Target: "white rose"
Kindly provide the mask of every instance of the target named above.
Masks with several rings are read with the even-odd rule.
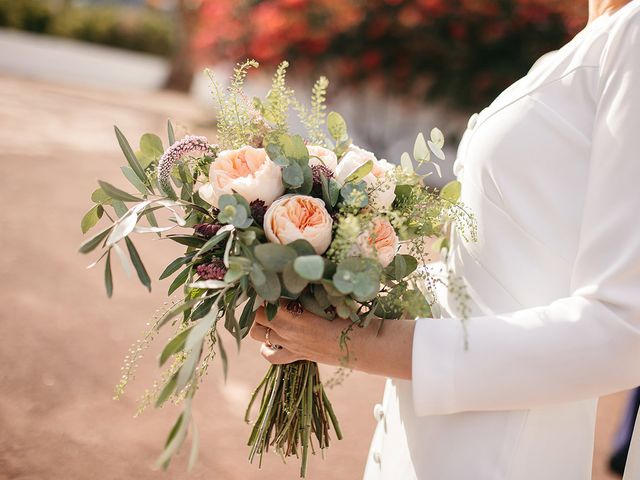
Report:
[[[311,145],[307,147],[310,156],[309,163],[310,166],[321,165],[325,166],[327,168],[332,172],[336,172],[337,162],[337,158],[336,154],[332,151],[322,146]]]
[[[209,182],[201,186],[198,190],[201,198],[217,208],[220,196],[237,192],[249,202],[259,199],[263,201],[268,205],[283,194],[285,190],[282,180],[281,168],[269,159],[264,149],[246,146],[236,150],[226,150],[221,152],[210,166],[209,177]]]
[[[389,208],[395,199],[395,180],[391,174],[395,168],[394,165],[385,160],[378,160],[373,153],[352,144],[338,164],[335,172],[337,180],[341,185],[345,183],[346,179],[360,167],[369,161],[373,162],[373,167],[370,173],[366,175],[363,179],[369,188],[370,203],[375,208]]]

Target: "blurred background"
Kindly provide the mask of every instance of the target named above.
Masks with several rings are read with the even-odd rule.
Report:
[[[209,66],[220,80],[225,80],[235,62],[251,56],[265,68],[250,77],[250,89],[263,95],[274,67],[283,59],[291,61],[290,82],[303,95],[320,73],[331,78],[329,103],[346,117],[355,141],[396,162],[403,150],[411,148],[416,134],[438,125],[448,137],[448,159],[442,168],[449,178],[457,144],[471,114],[485,107],[501,90],[526,73],[536,59],[566,42],[586,24],[586,1],[524,0],[84,0],[0,0],[0,244],[2,344],[0,348],[0,479],[110,479],[201,478],[248,479],[297,478],[297,461],[285,465],[275,456],[267,458],[261,470],[248,464],[245,444],[250,428],[241,421],[249,394],[266,370],[256,345],[247,343],[239,354],[230,356],[230,377],[225,385],[220,368],[213,368],[194,409],[201,436],[201,459],[191,475],[186,475],[184,453],[165,475],[150,468],[179,409],[172,407],[148,411],[134,419],[139,397],[152,385],[161,341],[154,342],[141,358],[138,377],[123,400],[111,400],[123,360],[165,300],[168,283],[158,281],[149,295],[135,281],[117,273],[115,299],[107,301],[100,271],[84,270],[91,260],[76,253],[82,237],[79,225],[97,178],[118,183],[118,168],[123,162],[111,126],[116,123],[133,143],[144,132],[163,134],[168,117],[178,126],[178,134],[195,133],[213,136],[215,113],[203,69]],[[330,391],[346,438],[333,444],[324,457],[312,457],[308,477],[314,479],[360,479],[375,421],[371,410],[381,398],[384,379],[355,373]],[[593,479],[619,479],[607,470],[628,395],[623,392],[600,400]],[[147,238],[139,247],[152,277],[157,278],[168,258],[179,255],[179,247]],[[325,379],[335,372],[324,369]]]

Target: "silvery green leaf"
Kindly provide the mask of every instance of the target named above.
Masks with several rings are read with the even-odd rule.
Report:
[[[254,287],[259,296],[265,300],[271,302],[276,302],[280,298],[281,294],[281,286],[278,274],[272,271],[265,271],[266,281],[261,285],[254,285]]]
[[[140,140],[139,146],[144,155],[153,159],[157,159],[164,154],[164,148],[161,139],[157,135],[149,133],[144,133]]]
[[[457,202],[460,197],[461,191],[461,184],[458,180],[453,180],[446,184],[440,191],[440,197],[444,198],[454,203]]]
[[[256,257],[267,271],[282,272],[287,263],[291,262],[297,257],[297,253],[295,249],[289,246],[282,245],[271,243],[266,243],[255,247],[254,252]]]
[[[143,200],[130,194],[108,183],[98,179],[98,183],[102,189],[110,198],[119,200],[127,202],[139,202]]]
[[[401,164],[401,168],[407,173],[413,173],[414,169],[412,161],[410,155],[406,152],[404,152],[401,156],[400,162]]]
[[[211,290],[221,289],[227,287],[228,283],[224,281],[216,280],[201,280],[188,284],[188,288],[210,289]]]
[[[137,273],[139,279],[142,284],[147,287],[148,290],[151,291],[151,282],[150,278],[138,253],[132,241],[127,237],[125,237],[125,241],[129,254],[131,260]]]
[[[145,195],[149,193],[146,187],[143,182],[139,179],[131,167],[127,166],[121,166],[121,170],[127,179],[141,194]]]
[[[308,255],[304,256],[301,256],[295,259],[293,263],[293,267],[296,273],[305,280],[313,281],[317,281],[322,278],[324,271],[324,261],[322,257],[318,255]]]
[[[192,444],[188,464],[188,471],[191,472],[197,460],[199,452],[199,435],[196,424],[194,420],[192,420]]]
[[[269,143],[266,147],[266,151],[271,161],[282,167],[286,167],[291,163],[289,159],[285,155],[282,146],[278,144],[274,143]]]
[[[437,128],[433,128],[430,134],[431,142],[436,146],[441,149],[444,145],[445,141],[445,139],[444,135],[440,129],[436,127]]]
[[[110,198],[100,187],[94,191],[91,196],[91,200],[95,203],[108,203],[110,199]]]
[[[345,121],[342,116],[338,113],[333,111],[328,114],[327,119],[327,127],[329,132],[333,139],[339,142],[344,140],[348,137],[347,130],[347,126]]]
[[[294,269],[293,265],[290,262],[285,268],[282,274],[283,282],[285,287],[291,294],[296,295],[303,291],[306,286],[308,285],[308,281],[300,276]]]
[[[432,162],[432,164],[434,167],[439,177],[442,178],[441,168],[440,167],[438,163],[434,162]]]
[[[167,130],[169,146],[173,145],[176,141],[174,129],[171,120],[167,120]]]
[[[110,254],[111,250],[109,250],[107,254],[107,259],[106,257],[104,276],[106,292],[108,297],[111,298],[113,291],[113,283],[111,266],[110,261]]]
[[[429,150],[423,134],[419,133],[416,138],[414,145],[413,155],[416,161],[424,161],[428,160],[429,156]]]
[[[442,152],[441,147],[439,147],[434,143],[430,141],[428,141],[428,145],[431,150],[434,154],[435,156],[441,160],[445,160],[445,155],[443,151]]]
[[[170,433],[164,450],[156,462],[156,465],[166,469],[171,458],[178,450],[186,437],[191,416],[191,398],[186,398],[184,402],[184,409],[178,420]]]
[[[93,207],[86,213],[82,219],[81,223],[81,227],[82,233],[85,233],[96,225],[99,220],[102,216],[104,211],[102,205],[98,204]]]
[[[118,142],[129,164],[133,170],[140,180],[144,182],[149,182],[143,169],[135,155],[131,147],[123,133],[118,129],[115,125],[114,128]]]
[[[265,283],[266,281],[266,277],[262,269],[257,265],[252,265],[252,267],[249,273],[250,278],[253,284],[256,285],[261,285]]]
[[[169,341],[163,349],[159,358],[159,365],[162,367],[171,356],[178,352],[183,350],[185,343],[186,339],[190,332],[193,327],[189,327],[176,335],[173,339]]]
[[[216,342],[218,345],[220,356],[221,361],[223,369],[223,376],[226,383],[228,372],[228,357],[222,341],[219,334],[216,334]]]
[[[161,280],[168,277],[174,273],[183,265],[190,261],[193,257],[193,254],[178,258],[171,262],[165,269],[162,273],[159,278]]]
[[[230,232],[229,237],[226,244],[224,253],[223,258],[223,262],[226,268],[229,268],[229,257],[232,245],[233,245],[234,237],[233,232],[234,231]]]
[[[304,182],[304,175],[303,171],[301,167],[298,163],[293,162],[282,169],[282,179],[285,184],[292,188],[298,188],[302,186]]]
[[[121,247],[117,244],[113,244],[111,247],[116,253],[124,271],[127,277],[131,277],[132,272],[131,265],[128,258],[124,253]]]
[[[373,160],[369,160],[355,170],[345,179],[345,183],[352,182],[357,182],[361,180],[372,171],[373,167]]]
[[[306,165],[309,159],[309,153],[304,141],[300,135],[282,135],[281,139],[283,151],[287,158],[296,162],[301,166]]]
[[[90,252],[94,250],[100,243],[112,230],[114,226],[109,226],[104,230],[100,232],[82,244],[79,249],[79,252],[85,254]]]
[[[155,404],[156,407],[160,407],[171,395],[175,389],[177,378],[177,372],[172,375],[163,388],[157,398]]]
[[[107,239],[106,245],[111,246],[115,244],[131,233],[132,233],[135,227],[138,220],[138,215],[131,212],[121,218],[115,225],[113,230]]]

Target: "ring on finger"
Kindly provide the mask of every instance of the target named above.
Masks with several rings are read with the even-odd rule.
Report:
[[[266,328],[265,339],[265,344],[270,348],[274,350],[278,350],[283,348],[281,345],[273,344],[270,340],[270,334],[272,330],[272,329],[268,327]]]

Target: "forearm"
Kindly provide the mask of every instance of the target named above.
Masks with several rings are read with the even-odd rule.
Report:
[[[366,327],[360,327],[354,326],[348,334],[348,340],[346,344],[346,350],[340,348],[339,338],[343,331],[351,324],[349,320],[337,319],[331,322],[331,335],[325,336],[325,340],[317,343],[317,347],[308,354],[309,359],[332,365],[345,365],[350,368],[372,374],[411,380],[412,364],[412,349],[415,320],[392,320],[384,321],[377,319],[373,321]],[[384,322],[380,329],[380,322]]]

